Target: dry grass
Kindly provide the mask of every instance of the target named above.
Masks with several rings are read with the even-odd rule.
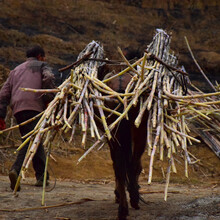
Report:
[[[40,1],[21,1],[9,0],[0,2],[0,21],[1,19],[0,41],[5,49],[0,54],[1,58],[0,63],[9,68],[13,68],[17,63],[21,62],[21,58],[25,59],[24,55],[27,48],[32,44],[41,44],[48,52],[48,60],[53,66],[60,67],[72,62],[86,45],[93,40],[99,41],[103,44],[108,58],[118,58],[117,46],[124,47],[131,46],[143,52],[151,41],[153,35],[156,28],[162,28],[173,33],[172,46],[176,51],[180,53],[180,62],[183,61],[186,68],[188,68],[188,72],[192,70],[196,71],[192,61],[188,54],[184,39],[185,34],[188,38],[193,50],[200,51],[204,51],[204,53],[200,53],[200,60],[207,60],[205,51],[214,51],[219,58],[219,45],[217,37],[219,36],[219,23],[217,5],[218,3],[211,1],[204,6],[204,2],[200,1],[189,6],[183,1],[173,4],[169,4],[164,0],[162,5],[160,1],[143,1],[142,8],[129,6],[124,3],[127,1],[94,1],[90,0],[72,1],[68,0]],[[212,64],[212,73],[219,73],[219,67]],[[14,51],[14,56],[8,51],[12,47]],[[209,67],[209,61],[205,64]],[[209,13],[212,16],[208,17]]]

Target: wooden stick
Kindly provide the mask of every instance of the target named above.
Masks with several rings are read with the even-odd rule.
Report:
[[[77,204],[81,204],[85,202],[94,201],[96,200],[86,198],[84,199],[79,200],[81,201],[74,202],[64,203],[58,204],[47,206],[33,207],[18,209],[0,209],[0,211],[7,212],[22,212],[27,211],[38,210],[42,210],[46,209],[59,207],[73,205]]]
[[[165,66],[169,69],[173,70],[184,75],[188,75],[189,74],[181,70],[169,65],[170,64],[167,64],[164,62],[158,57],[153,54],[149,54],[148,52],[148,56],[149,58],[147,59],[154,59],[160,63]]]
[[[90,53],[85,54],[82,58],[67,66],[59,69],[58,71],[61,72],[71,68],[74,66],[75,66],[75,67],[80,65],[82,62],[86,61],[93,52],[93,51],[88,52]]]
[[[215,88],[204,72],[201,68],[197,61],[196,60],[190,47],[186,36],[184,36],[188,49],[193,59],[193,60],[198,68],[202,74],[203,76],[215,92],[217,92],[216,88]]]

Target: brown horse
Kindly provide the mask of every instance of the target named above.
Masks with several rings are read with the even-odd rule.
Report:
[[[129,193],[131,206],[135,209],[139,209],[139,190],[138,179],[142,169],[141,161],[141,157],[144,152],[146,143],[147,131],[147,118],[148,116],[146,112],[138,129],[134,124],[135,120],[139,111],[137,107],[132,107],[128,114],[129,120],[123,119],[119,124],[112,132],[112,139],[108,142],[110,149],[111,157],[113,162],[113,166],[115,175],[115,190],[116,202],[119,203],[118,214],[118,218],[121,220],[125,219],[128,215],[128,204],[126,196],[126,187]],[[128,72],[122,76],[111,80],[106,84],[114,90],[120,92],[124,92],[125,89],[131,78],[130,74]],[[106,103],[110,109],[114,109],[116,103],[110,102]],[[116,119],[113,115],[107,119],[108,125]]]

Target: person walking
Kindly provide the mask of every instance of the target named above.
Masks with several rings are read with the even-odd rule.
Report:
[[[26,92],[21,90],[20,88],[45,89],[51,89],[55,88],[55,78],[51,68],[49,66],[45,61],[45,52],[43,48],[39,46],[35,46],[27,50],[26,54],[27,60],[21,64],[11,71],[8,78],[0,91],[0,129],[5,129],[5,121],[4,121],[7,111],[7,106],[10,104],[14,116],[18,124],[19,124],[29,119],[34,117],[44,110],[49,102],[53,99],[54,95],[50,93],[44,93],[46,94],[31,92]],[[44,149],[42,144],[40,144],[34,157],[32,161],[35,172],[36,180],[35,186],[43,186],[43,180],[45,164],[46,158]],[[11,189],[14,190],[16,182],[22,166],[29,144],[28,142],[18,153],[17,157],[11,168],[9,173],[10,185]],[[22,137],[34,129],[39,119],[39,118],[31,122],[21,126],[19,126],[20,133]],[[49,173],[47,176],[47,186],[49,183]],[[20,184],[17,190],[20,191]]]

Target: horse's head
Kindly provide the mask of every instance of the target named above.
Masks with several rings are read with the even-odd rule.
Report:
[[[112,79],[106,82],[106,83],[109,87],[115,91],[120,93],[124,93],[126,88],[132,77],[133,73],[128,72],[122,75]],[[115,75],[115,73],[113,72],[111,72],[106,75],[105,75],[104,79],[107,79]]]

